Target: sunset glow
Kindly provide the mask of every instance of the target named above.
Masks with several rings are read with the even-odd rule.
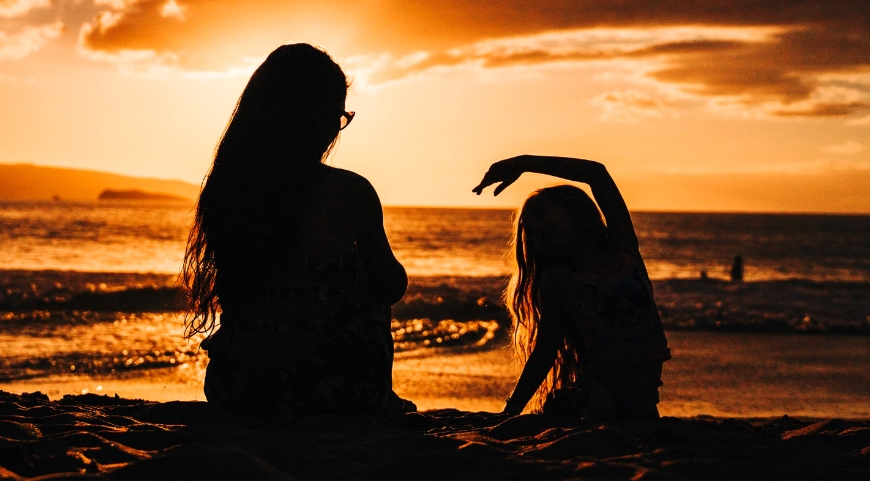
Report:
[[[620,185],[631,209],[691,211],[870,212],[870,15],[864,1],[678,1],[493,2],[484,0],[407,2],[383,0],[305,2],[170,0],[0,0],[0,163],[28,163],[178,180],[199,184],[208,169],[216,143],[251,72],[271,50],[283,43],[306,42],[320,45],[336,58],[353,80],[347,107],[358,114],[331,158],[331,164],[363,174],[375,185],[385,205],[515,207],[530,189],[552,181],[531,175],[497,198],[469,192],[492,161],[523,153],[585,157],[605,163]]]

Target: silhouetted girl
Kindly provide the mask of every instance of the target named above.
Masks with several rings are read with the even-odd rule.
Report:
[[[261,416],[293,419],[302,415],[332,412],[373,414],[413,409],[413,404],[399,399],[391,390],[392,342],[389,329],[389,306],[401,298],[408,284],[404,269],[392,253],[385,234],[381,204],[373,187],[362,176],[323,164],[342,130],[353,118],[354,112],[346,112],[347,76],[326,53],[305,43],[278,47],[253,74],[241,96],[216,151],[214,162],[201,191],[185,257],[183,279],[190,295],[185,335],[209,334],[202,344],[209,356],[204,388],[207,399],[228,409]]]
[[[628,210],[617,187],[603,165],[589,160],[524,155],[494,163],[474,191],[480,194],[485,187],[497,183],[495,195],[517,180],[523,172],[540,173],[589,184],[598,205],[582,190],[569,184],[537,190],[528,197],[516,219],[515,253],[516,267],[505,296],[514,324],[515,347],[523,366],[522,373],[504,409],[507,414],[518,414],[534,397],[534,407],[553,414],[581,416],[592,419],[656,419],[662,363],[670,357],[653,293]]]

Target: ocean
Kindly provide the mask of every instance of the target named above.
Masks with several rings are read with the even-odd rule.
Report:
[[[665,365],[661,412],[672,415],[771,416],[779,414],[870,418],[870,216],[632,212],[632,216],[675,358]],[[202,399],[201,382],[207,360],[196,341],[183,339],[175,284],[193,211],[189,204],[111,202],[77,203],[0,201],[0,389],[21,392],[41,390],[53,397],[86,391],[152,399]],[[397,392],[416,401],[422,409],[453,407],[470,410],[497,410],[511,389],[517,373],[507,339],[508,324],[499,296],[509,269],[507,246],[512,233],[512,210],[412,208],[385,208],[385,225],[392,247],[413,280],[406,296],[394,309],[393,333],[397,348],[394,382]],[[745,265],[744,283],[728,282],[732,260],[739,254]]]
[[[870,215],[719,214],[635,212],[632,216],[651,279],[697,278],[703,270],[712,278],[726,278],[735,255],[744,257],[746,281],[797,279],[820,281],[870,281]],[[49,202],[5,202],[0,202],[0,265],[5,269],[177,274],[193,212],[190,205],[117,202],[83,203]],[[512,210],[488,209],[386,208],[385,226],[391,245],[411,276],[503,276],[508,274],[507,246],[512,234]]]

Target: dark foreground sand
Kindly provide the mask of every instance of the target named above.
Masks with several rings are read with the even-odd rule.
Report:
[[[91,395],[69,396],[53,403],[40,393],[17,395],[0,391],[0,479],[59,479],[154,480],[174,479],[353,480],[405,479],[422,480],[564,479],[703,480],[808,480],[870,480],[870,421],[776,419],[759,420],[665,418],[657,422],[604,424],[538,415],[522,415],[511,419],[497,414],[441,410],[388,418],[333,416],[314,417],[291,423],[264,422],[234,417],[202,401],[158,403]]]

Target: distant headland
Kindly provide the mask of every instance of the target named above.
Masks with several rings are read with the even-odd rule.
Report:
[[[87,202],[103,200],[187,201],[193,203],[199,192],[199,186],[194,184],[181,181],[149,178],[141,178],[104,172],[23,164],[0,164],[0,200],[22,200],[26,201],[45,200]]]
[[[162,193],[155,193],[134,189],[121,190],[105,189],[98,195],[98,200],[147,201],[189,201],[190,199],[184,197]]]

